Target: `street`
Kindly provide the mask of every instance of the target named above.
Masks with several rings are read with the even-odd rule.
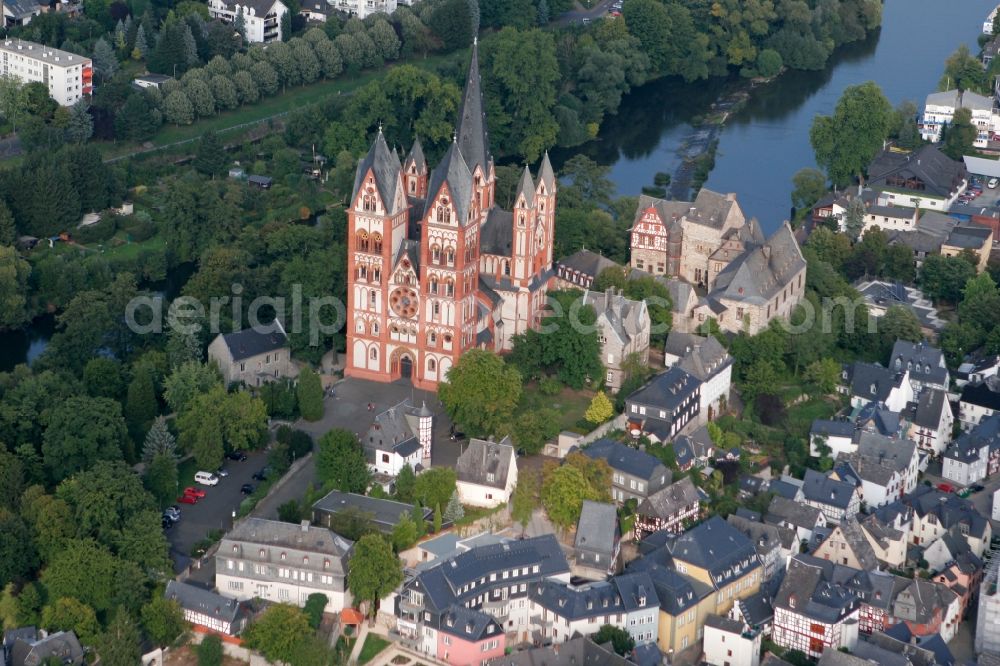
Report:
[[[609,11],[615,0],[602,0],[589,10],[580,8],[565,13],[561,15],[557,22],[561,24],[572,23],[578,23],[592,20],[604,17]]]

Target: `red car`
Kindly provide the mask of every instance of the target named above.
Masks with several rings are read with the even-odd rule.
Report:
[[[955,487],[949,484],[945,483],[940,483],[937,485],[937,489],[943,492],[948,493],[952,493],[955,491]]]
[[[193,496],[199,499],[203,499],[206,495],[206,492],[202,489],[195,487],[186,487],[183,492],[184,495],[188,495]]]
[[[185,494],[179,497],[175,500],[179,503],[188,504],[195,504],[200,500],[197,496]]]

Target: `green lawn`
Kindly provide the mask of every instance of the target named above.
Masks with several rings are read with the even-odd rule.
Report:
[[[383,650],[391,644],[381,637],[370,632],[366,637],[365,642],[359,654],[358,661],[359,664],[365,664],[369,662]]]
[[[86,246],[90,249],[97,249],[98,244],[106,247],[104,253],[107,258],[136,258],[144,249],[155,249],[163,246],[164,242],[158,235],[141,242],[126,242],[117,246],[111,246],[111,241],[107,241]],[[125,241],[120,234],[115,237]]]
[[[181,489],[194,484],[194,474],[199,471],[195,459],[191,457],[178,464],[178,480],[179,488]]]
[[[225,132],[246,124],[257,122],[279,115],[335,95],[348,94],[372,81],[383,77],[395,64],[351,77],[344,76],[333,80],[326,80],[304,86],[293,87],[273,97],[266,98],[254,105],[248,105],[207,118],[186,126],[164,126],[149,142],[158,147],[197,138],[207,131]],[[141,144],[133,142],[99,144],[106,159],[123,156],[142,149]],[[434,56],[423,59],[408,61],[404,63],[425,69],[430,69],[443,60],[445,56]]]
[[[584,414],[596,392],[587,390],[576,390],[564,388],[554,396],[548,396],[541,393],[536,383],[525,385],[519,408],[525,411],[546,408],[554,409],[560,413],[560,430],[575,430],[578,421],[584,418]]]

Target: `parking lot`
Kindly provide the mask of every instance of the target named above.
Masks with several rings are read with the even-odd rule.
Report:
[[[991,207],[996,205],[1000,199],[1000,187],[992,188],[987,187],[989,181],[989,177],[979,176],[973,176],[973,177],[982,191],[979,195],[971,199],[966,205],[976,207]],[[974,184],[970,183],[970,188],[975,188]]]
[[[194,545],[206,537],[209,531],[213,529],[227,530],[232,526],[233,514],[238,508],[244,497],[239,489],[246,482],[256,486],[258,482],[252,479],[252,475],[266,465],[266,451],[250,452],[246,461],[242,462],[226,460],[225,468],[229,471],[229,477],[221,477],[218,484],[212,487],[195,484],[206,492],[206,497],[195,504],[177,504],[181,511],[181,520],[166,531],[175,572],[179,572],[186,568],[191,562],[190,552]]]

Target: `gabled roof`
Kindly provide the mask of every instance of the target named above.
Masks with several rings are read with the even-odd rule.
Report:
[[[620,534],[616,505],[611,504],[584,500],[582,506],[574,544],[576,549],[590,551],[610,555],[614,553],[616,542]]]
[[[892,371],[897,372],[909,371],[911,380],[916,380],[923,383],[946,384],[948,377],[948,371],[945,365],[943,354],[939,349],[929,346],[922,342],[915,343],[904,340],[896,340],[890,358],[889,366]]]
[[[478,439],[472,439],[458,458],[455,467],[458,481],[478,485],[501,489],[505,489],[509,472],[512,466],[516,469],[515,452],[509,438],[505,437],[501,442],[496,442]]]
[[[392,214],[397,213],[395,209],[397,189],[400,183],[400,174],[401,166],[397,153],[389,149],[380,128],[368,153],[359,163],[353,189],[352,200],[356,199],[361,188],[365,177],[371,170],[380,197],[385,208]]]
[[[942,584],[915,577],[896,599],[894,605],[894,615],[902,620],[902,615],[896,607],[902,603],[915,609],[915,616],[905,618],[919,624],[930,624],[937,611],[943,611],[959,596],[946,586]]]
[[[622,269],[622,266],[610,259],[587,249],[582,249],[570,255],[557,260],[556,264],[590,277],[595,278],[604,270],[608,268],[617,268]]]
[[[854,473],[862,480],[886,487],[895,476],[902,476],[916,458],[917,453],[916,444],[908,440],[891,439],[875,433],[862,432],[859,437],[857,450],[851,453],[841,453],[836,460],[849,464]]]
[[[460,148],[469,172],[474,172],[477,165],[481,168],[484,175],[488,176],[492,159],[489,150],[489,142],[487,136],[487,122],[484,108],[478,59],[478,43],[473,43],[471,59],[461,104],[456,132],[456,140]]]
[[[770,503],[765,520],[772,523],[786,523],[798,528],[811,530],[815,529],[822,515],[820,510],[814,507],[779,496],[775,496]],[[772,481],[772,489],[774,484]]]
[[[748,537],[753,543],[758,554],[762,559],[773,550],[782,547],[784,543],[792,542],[793,537],[789,537],[790,528],[781,527],[753,520],[736,514],[730,514],[726,519],[728,523]]]
[[[525,164],[515,195],[515,202],[523,195],[525,202],[525,207],[528,208],[532,207],[535,193],[535,186],[529,168]]]
[[[628,396],[627,402],[658,408],[670,412],[700,388],[702,381],[680,368],[675,366],[655,376],[644,386]],[[655,414],[647,414],[647,418],[656,418]]]
[[[814,619],[827,624],[832,624],[842,621],[853,612],[858,605],[856,597],[848,587],[834,581],[834,566],[832,562],[798,554],[790,560],[784,579],[774,600],[774,606],[809,619]]]
[[[15,640],[9,654],[9,666],[40,666],[46,663],[51,659],[61,664],[67,664],[78,665],[83,663],[84,657],[84,651],[74,631],[70,630],[51,633],[45,637],[29,642],[21,638]]]
[[[905,180],[915,179],[923,183],[923,190],[909,190],[898,185],[888,186],[895,190],[914,191],[927,195],[948,198],[955,192],[962,181],[968,178],[968,174],[963,163],[952,160],[942,153],[936,145],[926,145],[911,153],[901,153],[885,150],[878,154],[868,167],[869,185],[876,189],[887,187],[886,180],[893,177]]]
[[[996,411],[1000,411],[1000,378],[994,377],[988,377],[985,381],[974,383],[969,383],[964,386],[961,394],[960,402],[983,407]]]
[[[912,411],[912,422],[916,425],[924,428],[937,429],[946,410],[952,410],[944,390],[934,388],[924,390],[920,396]]]
[[[805,269],[806,263],[790,225],[785,221],[764,245],[751,249],[732,262],[717,276],[711,295],[715,299],[723,298],[762,306],[768,303],[787,286],[798,273]]]
[[[278,324],[278,330],[267,330],[271,327],[258,328],[254,327],[223,335],[223,340],[234,362],[236,362],[262,354],[286,348],[288,343],[287,338]]]
[[[752,627],[758,627],[770,623],[773,619],[774,613],[770,598],[767,593],[762,590],[736,602],[739,606],[742,615],[745,622]]]
[[[233,623],[241,613],[241,604],[239,600],[228,598],[214,592],[192,585],[170,579],[167,584],[164,595],[168,599],[176,600],[183,609],[192,611],[229,624]]]
[[[421,448],[417,435],[417,420],[426,408],[425,404],[422,409],[414,407],[407,400],[376,415],[371,426],[362,440],[363,447],[371,454],[380,451],[388,451],[405,458],[411,455]]]
[[[817,419],[813,421],[810,431],[810,437],[841,437],[852,438],[855,431],[855,424],[849,421],[840,419]]]
[[[452,604],[442,615],[440,619],[439,630],[445,634],[449,634],[470,642],[479,642],[491,636],[498,636],[503,633],[503,629],[491,615],[479,611],[473,610],[457,604]]]
[[[665,467],[658,459],[650,454],[616,441],[601,438],[581,451],[591,459],[600,459],[606,461],[612,469],[649,481],[665,475],[668,482],[672,477],[672,472]]]
[[[495,205],[488,213],[486,221],[481,230],[480,242],[481,252],[485,254],[508,257],[512,256],[513,226],[513,213],[505,210]]]
[[[848,517],[835,527],[827,539],[831,539],[839,532],[842,539],[851,550],[863,570],[870,571],[878,568],[878,561],[874,550],[866,538],[858,521],[853,517]]]
[[[473,193],[473,178],[457,142],[453,142],[441,161],[431,173],[428,191],[428,201],[432,201],[437,198],[443,187],[447,185],[450,198],[456,212],[458,226],[467,226],[472,222],[469,217]],[[429,215],[434,215],[433,210],[428,210]]]
[[[944,244],[950,247],[955,247],[964,249],[981,250],[985,245],[989,243],[992,235],[992,230],[987,227],[974,224],[967,226],[958,226],[954,228]]]
[[[600,646],[588,637],[578,636],[555,646],[541,647],[518,651],[486,661],[484,666],[636,666],[631,662],[614,652],[610,645]]]
[[[635,512],[643,516],[653,516],[664,518],[674,515],[680,510],[697,502],[701,499],[698,488],[693,483],[689,477],[686,477],[661,489],[641,501]]]
[[[335,514],[351,509],[370,516],[371,520],[383,531],[389,532],[400,520],[404,514],[411,515],[413,506],[409,504],[351,493],[346,493],[334,490],[313,504],[313,510]],[[428,508],[424,508],[425,519],[429,519],[434,510]]]
[[[857,361],[848,367],[851,395],[863,398],[867,401],[876,402],[885,402],[893,389],[900,384],[900,379],[895,372],[880,365]]]
[[[842,510],[846,510],[855,496],[856,488],[853,484],[836,480],[811,469],[806,469],[803,486],[803,493],[806,500],[834,507]]]
[[[409,153],[404,162],[404,166],[408,169],[411,165],[416,166],[418,174],[419,173],[427,169],[427,163],[419,137],[416,137]]]
[[[665,354],[683,358],[694,349],[696,345],[700,345],[704,343],[707,338],[694,334],[681,332],[675,329],[670,331],[667,337],[664,348]]]
[[[614,289],[609,289],[604,292],[586,290],[582,300],[583,305],[592,305],[599,321],[606,321],[611,333],[615,335],[622,344],[626,344],[635,337],[639,337],[645,327],[649,322],[648,316],[642,316],[647,312],[645,302],[627,299],[620,293],[613,293]]]
[[[706,570],[709,574],[714,586],[719,589],[744,576],[760,565],[753,545],[745,535],[716,515],[668,541],[665,546],[673,559]]]

